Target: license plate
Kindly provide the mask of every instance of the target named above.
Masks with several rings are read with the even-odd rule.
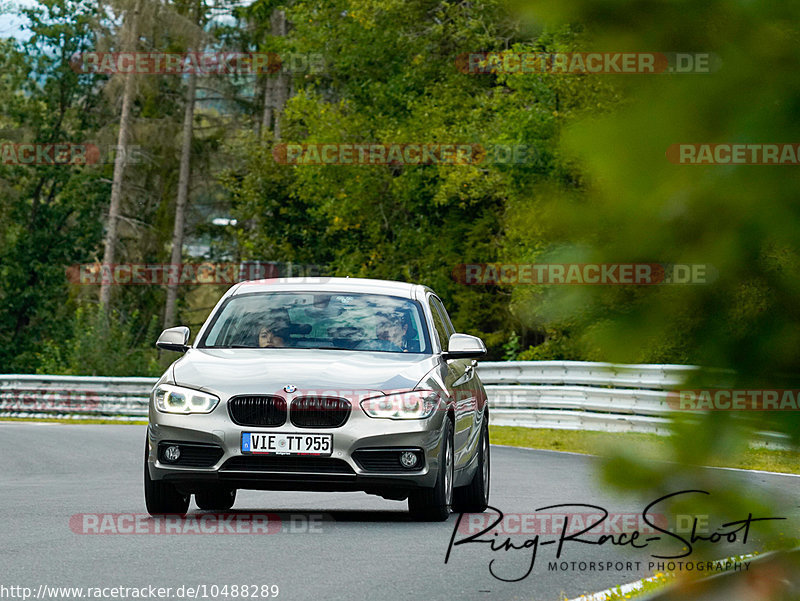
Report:
[[[327,456],[332,454],[332,434],[303,434],[281,433],[242,433],[241,449],[243,453],[290,455],[320,455]]]

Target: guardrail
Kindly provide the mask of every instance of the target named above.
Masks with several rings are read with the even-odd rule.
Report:
[[[492,424],[545,428],[666,433],[670,409],[667,403],[667,390],[677,387],[696,367],[677,365],[622,365],[569,361],[547,361],[543,362],[483,362],[477,368],[489,395]],[[0,375],[0,417],[136,420],[147,419],[147,398],[157,378],[24,375]]]
[[[147,420],[148,412],[148,396],[158,378],[143,377],[101,377],[34,375],[10,375],[0,374],[0,417],[87,419],[107,419],[123,421]]]
[[[618,432],[668,433],[670,407],[667,402],[668,391],[680,386],[698,367],[679,365],[624,365],[571,361],[487,362],[479,365],[479,373],[489,395],[491,423],[495,425],[580,430],[594,430]]]

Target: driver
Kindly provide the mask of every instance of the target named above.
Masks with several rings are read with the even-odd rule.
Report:
[[[258,338],[258,346],[262,348],[273,348],[286,346],[285,338],[290,328],[288,316],[281,310],[276,310],[265,314],[260,322],[257,330]]]
[[[285,342],[283,338],[277,335],[270,325],[262,325],[259,327],[258,338],[258,346],[262,348],[275,347],[281,347],[285,346]]]

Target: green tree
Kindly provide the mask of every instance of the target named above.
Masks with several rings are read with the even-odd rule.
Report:
[[[30,369],[38,345],[42,340],[63,338],[69,330],[69,317],[65,312],[64,299],[68,296],[65,266],[88,260],[103,231],[96,217],[103,202],[105,186],[98,171],[81,166],[1,164],[0,169],[1,204],[0,240],[0,370],[9,371]],[[12,40],[2,41],[0,87],[0,103],[4,108],[1,118],[6,143],[62,143],[85,144],[107,116],[107,106],[93,92],[96,81],[95,76],[78,74],[70,68],[70,57],[93,46],[93,26],[98,18],[97,7],[91,2],[64,0],[48,0],[23,11],[30,21],[31,37],[23,43]]]
[[[553,153],[561,124],[582,111],[600,105],[611,90],[591,80],[580,86],[557,78],[532,80],[521,77],[465,74],[457,66],[459,54],[489,50],[504,50],[510,42],[520,48],[553,49],[573,45],[581,33],[566,27],[525,40],[500,2],[488,1],[459,6],[423,1],[321,2],[311,0],[294,2],[286,9],[291,28],[275,51],[320,54],[326,59],[322,72],[297,74],[293,83],[297,93],[286,105],[281,140],[288,142],[480,144],[489,149],[498,144],[526,146],[533,161],[517,164],[501,164],[490,161],[472,165],[385,165],[289,166],[275,163],[270,156],[271,140],[255,152],[250,141],[242,141],[236,154],[242,159],[226,173],[223,182],[230,192],[240,224],[240,244],[247,258],[302,260],[325,266],[329,274],[417,281],[433,286],[445,299],[458,329],[484,336],[494,357],[502,356],[502,345],[522,322],[510,311],[510,293],[493,287],[465,286],[452,277],[460,264],[498,261],[516,252],[518,244],[538,249],[537,228],[512,240],[505,235],[506,229],[537,185],[570,177],[570,172]]]

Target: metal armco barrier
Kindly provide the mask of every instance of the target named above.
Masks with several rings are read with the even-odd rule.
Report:
[[[122,421],[146,420],[148,412],[148,396],[158,378],[143,377],[100,377],[78,376],[22,375],[0,374],[0,417],[92,419],[110,419]]]
[[[677,365],[629,365],[568,361],[525,362],[483,362],[478,369],[490,399],[491,423],[497,425],[564,429],[666,433],[670,409],[666,402],[668,390],[679,386],[696,367]],[[157,378],[133,377],[97,377],[0,374],[0,418],[5,417],[135,420],[147,420],[147,398]]]
[[[679,386],[698,367],[678,365],[624,365],[571,361],[489,362],[480,364],[479,372],[490,400],[490,418],[493,425],[560,429],[667,434],[671,409],[667,403],[668,391]]]

